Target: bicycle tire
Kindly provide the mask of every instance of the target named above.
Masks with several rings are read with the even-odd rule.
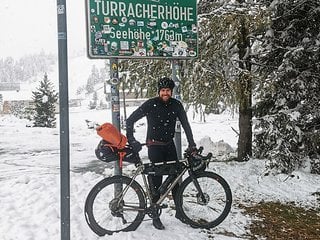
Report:
[[[146,202],[145,193],[140,185],[134,180],[125,176],[115,176],[104,179],[96,184],[88,194],[85,204],[85,218],[90,228],[99,236],[110,235],[116,232],[125,231],[132,231],[136,230],[143,220],[145,215]],[[119,198],[115,197],[115,188],[121,186],[123,190],[124,188],[129,185],[128,191],[124,195],[119,207]],[[111,210],[112,206],[116,206],[116,209]]]
[[[177,194],[177,217],[183,222],[197,228],[212,228],[220,224],[227,216],[230,211],[232,202],[232,194],[229,185],[222,177],[215,173],[204,171],[206,172],[199,172],[194,174],[205,196],[205,200],[201,199],[193,181],[190,175],[182,182]]]

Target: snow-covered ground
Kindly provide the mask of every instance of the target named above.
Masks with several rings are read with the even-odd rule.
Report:
[[[292,178],[285,175],[265,176],[264,161],[253,159],[248,162],[216,162],[211,164],[209,169],[223,176],[229,183],[232,190],[234,201],[231,212],[224,222],[210,231],[191,228],[174,218],[174,211],[169,208],[164,210],[161,217],[166,229],[162,231],[154,229],[148,216],[136,231],[116,234],[99,238],[90,229],[86,223],[83,212],[83,208],[86,196],[92,187],[101,179],[113,173],[112,165],[106,165],[95,158],[94,150],[100,139],[93,129],[87,129],[86,119],[99,123],[111,122],[111,110],[88,110],[84,108],[70,108],[70,156],[71,170],[70,174],[71,186],[71,239],[83,240],[104,239],[116,240],[135,239],[143,240],[147,239],[158,240],[168,239],[199,240],[213,239],[227,240],[245,238],[246,231],[245,227],[251,220],[237,207],[238,203],[258,202],[262,200],[269,201],[297,202],[306,206],[314,206],[319,203],[311,194],[320,190],[320,176],[310,174],[305,170],[294,172]],[[0,239],[7,240],[55,240],[60,239],[60,176],[59,129],[33,128],[26,127],[27,122],[11,116],[0,116],[0,177],[1,181],[0,190]],[[232,128],[237,129],[238,118],[229,114],[207,116],[207,123],[201,123],[196,119],[192,119],[192,112],[189,117],[196,141],[198,145],[202,144],[207,152],[211,151],[216,155],[222,155],[231,151],[230,146],[234,149],[237,143],[237,137]],[[136,135],[139,140],[143,141],[145,133],[145,121],[141,121],[136,129]],[[124,167],[124,172],[131,170],[135,167],[131,165]],[[187,146],[184,134],[183,136],[183,149]],[[146,151],[141,151],[142,158],[146,156]]]

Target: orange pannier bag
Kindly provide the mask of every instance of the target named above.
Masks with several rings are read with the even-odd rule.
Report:
[[[97,134],[103,138],[107,143],[106,145],[120,150],[124,149],[127,143],[127,137],[120,132],[113,124],[109,123],[105,123],[96,128]],[[126,153],[125,151],[118,151],[120,163],[120,167],[122,167],[122,160]]]

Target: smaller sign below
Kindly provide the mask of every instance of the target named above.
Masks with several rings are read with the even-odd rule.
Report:
[[[198,54],[198,41],[197,12],[197,0],[192,0],[188,1],[182,0],[124,0],[120,1],[104,0],[86,0],[88,55],[91,58],[181,58],[195,58]]]
[[[112,107],[112,111],[115,112],[119,112],[120,110],[120,105],[118,104],[113,104]]]

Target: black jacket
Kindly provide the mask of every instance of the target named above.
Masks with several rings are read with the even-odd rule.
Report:
[[[187,117],[186,113],[180,101],[173,98],[170,98],[168,102],[163,102],[159,97],[155,97],[146,101],[136,110],[130,115],[126,122],[126,128],[128,140],[134,139],[133,133],[134,123],[146,115],[148,126],[146,139],[159,141],[164,142],[170,142],[174,137],[175,131],[175,127],[177,118],[179,119],[186,134],[187,139],[190,146],[195,146],[192,131],[189,123]]]

